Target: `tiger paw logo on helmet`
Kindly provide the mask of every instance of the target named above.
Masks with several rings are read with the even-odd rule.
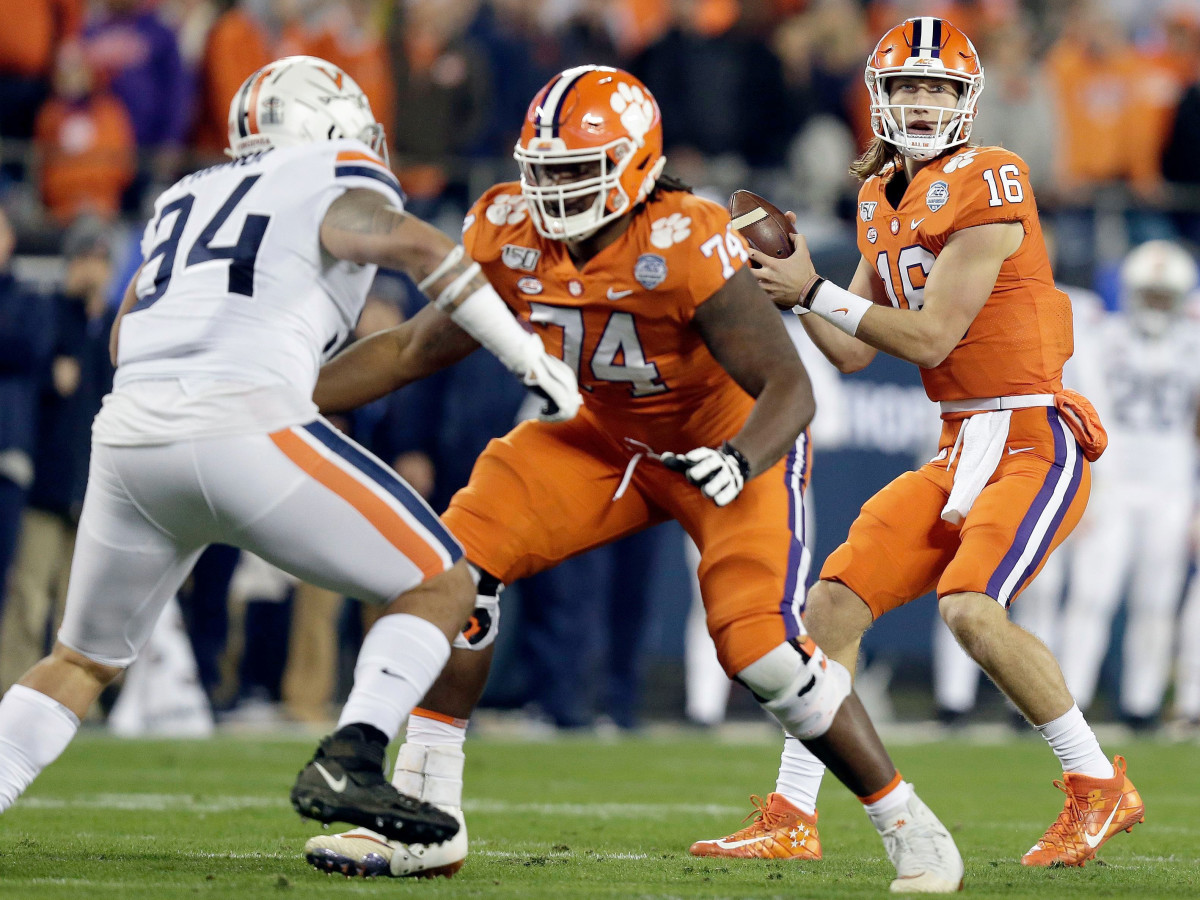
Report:
[[[498,196],[486,210],[486,217],[491,224],[498,226],[517,224],[524,220],[527,214],[526,201],[522,195],[503,194]]]
[[[641,146],[645,135],[653,125],[655,111],[653,102],[647,98],[639,86],[620,82],[610,98],[610,104],[614,112],[618,114],[622,125],[633,139]]]
[[[655,220],[651,225],[650,241],[653,246],[660,249],[667,249],[674,245],[683,241],[691,234],[691,218],[676,212],[666,217]]]

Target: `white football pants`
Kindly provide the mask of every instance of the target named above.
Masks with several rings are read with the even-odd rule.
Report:
[[[322,420],[272,433],[198,439],[151,446],[93,446],[89,480],[76,542],[60,641],[101,664],[128,667],[148,639],[167,601],[176,593],[203,549],[211,543],[227,543],[249,551],[303,580],[361,600],[384,603],[450,567],[462,556],[462,549],[433,512],[393,470]]]

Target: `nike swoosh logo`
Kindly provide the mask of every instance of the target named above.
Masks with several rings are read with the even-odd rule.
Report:
[[[839,308],[832,310],[832,313],[839,313],[848,314],[849,311],[848,308],[842,307],[844,308]]]
[[[715,844],[723,849],[731,849],[765,841],[770,839],[770,835],[765,835],[757,837],[735,841],[727,841],[723,839],[715,841]]]
[[[393,677],[399,679],[406,680],[404,675],[392,671],[386,667],[382,667],[381,672],[389,677]]]
[[[613,301],[621,299],[632,294],[633,290],[631,289],[618,291],[611,288],[607,289],[607,296],[608,300]]]
[[[922,218],[914,220],[910,223],[910,230],[914,230],[924,221],[926,217],[922,217]]]
[[[343,793],[348,785],[348,775],[344,774],[338,779],[334,779],[326,769],[318,762],[314,762],[315,767],[331,789],[336,793]]]
[[[1036,448],[1032,446],[1027,447],[1015,448],[1007,448],[1007,455],[1013,455],[1019,453],[1030,451]]]
[[[1109,826],[1113,820],[1123,801],[1123,795],[1117,802],[1107,819],[1095,835],[1091,834],[1085,828],[1084,833],[1084,838],[1090,849],[1095,849],[1102,842]]]

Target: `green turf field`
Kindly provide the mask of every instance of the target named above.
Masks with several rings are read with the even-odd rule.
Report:
[[[286,798],[292,779],[314,744],[309,739],[222,738],[204,742],[138,742],[83,735],[0,821],[0,898],[292,898],[390,896],[541,898],[835,898],[885,895],[892,871],[858,803],[830,778],[822,791],[820,828],[826,857],[819,863],[729,862],[691,858],[685,851],[692,840],[731,832],[748,809],[747,794],[771,791],[779,749],[771,743],[727,744],[697,738],[635,739],[606,743],[585,739],[530,744],[478,739],[468,744],[468,817],[473,851],[467,865],[453,881],[351,880],[319,874],[305,865],[298,850],[314,829],[291,811]],[[1130,774],[1146,799],[1148,823],[1115,838],[1101,850],[1102,862],[1071,870],[1025,870],[1016,862],[1058,813],[1062,795],[1050,785],[1058,767],[1042,741],[1024,739],[993,747],[960,741],[894,747],[896,762],[955,835],[966,861],[966,891],[975,897],[1200,897],[1200,746],[1145,742],[1110,746],[1130,758]]]

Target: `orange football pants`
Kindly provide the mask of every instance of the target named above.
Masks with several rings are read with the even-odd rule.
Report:
[[[607,435],[587,410],[568,422],[555,425],[529,420],[504,437],[490,442],[473,469],[468,485],[456,494],[442,520],[463,545],[469,561],[505,583],[548,569],[564,559],[673,518],[679,521],[700,549],[699,578],[710,630],[726,673],[735,674],[787,639],[804,635],[799,616],[806,587],[797,576],[803,555],[803,492],[811,462],[806,435],[771,469],[748,482],[736,501],[719,509],[683,476],[646,457],[638,461],[624,496],[613,499],[633,454],[619,442],[621,435]]]
[[[1090,468],[1071,432],[1054,408],[1037,407],[1013,411],[1005,448],[996,469],[959,527],[939,518],[952,487],[958,459],[947,469],[947,461],[965,419],[943,422],[938,456],[915,471],[903,474],[865,503],[845,542],[828,557],[821,571],[821,579],[842,582],[864,600],[876,618],[935,589],[939,597],[962,592],[982,592],[1007,607],[1038,573],[1051,552],[1067,537],[1082,516],[1090,490]]]

